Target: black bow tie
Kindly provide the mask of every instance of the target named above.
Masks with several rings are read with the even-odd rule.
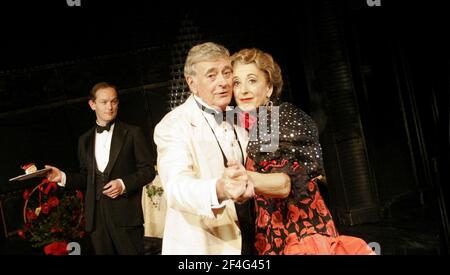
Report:
[[[220,111],[209,108],[196,101],[197,104],[200,109],[209,114],[213,116],[219,126],[223,121],[225,121],[226,120],[232,123],[234,120],[234,111],[232,110],[224,111]]]
[[[110,131],[111,126],[113,125],[115,121],[110,121],[112,122],[107,123],[107,125],[103,126],[101,126],[97,124],[96,131],[98,133],[102,133],[104,131]]]

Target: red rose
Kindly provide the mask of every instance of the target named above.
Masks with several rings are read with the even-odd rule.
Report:
[[[82,201],[83,199],[83,193],[81,191],[77,190],[76,191],[76,197],[80,200]]]
[[[259,233],[256,236],[256,241],[255,246],[257,250],[260,255],[263,254],[271,248],[270,244],[267,241],[266,236],[263,235],[265,234]]]
[[[50,197],[48,200],[48,204],[52,207],[54,207],[58,206],[60,202],[58,198],[56,197]]]
[[[317,208],[317,210],[320,216],[327,216],[329,213],[328,208],[327,208],[323,199],[319,200],[318,200],[316,204]]]
[[[41,212],[45,214],[48,214],[50,210],[50,207],[48,203],[44,203],[41,207]]]
[[[37,219],[37,216],[34,211],[30,210],[27,210],[26,215],[27,220],[33,220]]]
[[[316,210],[319,214],[319,215],[324,216],[328,215],[328,213],[329,213],[324,201],[319,192],[316,192],[315,197],[314,195],[314,200],[311,204],[311,208]]]
[[[57,190],[57,184],[54,182],[48,182],[47,186],[43,192],[46,194],[49,194],[52,190],[55,191]]]
[[[289,209],[288,216],[291,222],[296,223],[298,220],[300,215],[300,211],[303,211],[301,210],[299,211],[298,207],[295,207],[297,206],[291,204],[290,206],[289,204]]]
[[[272,226],[272,228],[283,228],[283,219],[282,215],[280,211],[275,211],[274,213],[273,211],[271,218],[272,218],[271,222]]]
[[[18,230],[17,234],[18,234],[19,237],[24,238],[25,238],[25,234],[23,230]]]
[[[257,218],[257,226],[261,228],[266,227],[268,225],[270,218],[268,212],[264,209],[260,208],[259,210],[259,214]]]
[[[59,242],[54,242],[44,247],[44,251],[46,255],[66,255],[68,254],[67,249],[67,243],[63,241]]]

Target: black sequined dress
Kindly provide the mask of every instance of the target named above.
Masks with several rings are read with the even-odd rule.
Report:
[[[250,139],[247,149],[248,157],[246,166],[247,170],[263,173],[273,173],[282,172],[288,174],[291,179],[291,191],[288,197],[283,199],[271,198],[260,195],[255,195],[256,225],[256,248],[259,254],[370,254],[364,241],[357,238],[338,235],[331,215],[319,191],[317,176],[324,175],[321,147],[319,143],[318,130],[314,122],[306,113],[289,103],[283,103],[267,112],[267,122],[265,125],[260,114],[258,121],[250,129]]]

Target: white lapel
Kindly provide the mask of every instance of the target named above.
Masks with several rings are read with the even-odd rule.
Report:
[[[190,139],[193,147],[192,154],[194,161],[198,163],[198,168],[200,173],[199,177],[211,178],[219,176],[223,170],[223,158],[221,152],[214,135],[200,109],[194,99],[192,95],[186,100],[186,109],[185,114],[189,122],[191,136]]]
[[[189,116],[190,127],[194,137],[193,142],[201,147],[201,151],[208,155],[215,154],[223,164],[223,158],[220,152],[221,152],[214,135],[211,130],[202,112],[198,106],[192,94],[186,101],[187,106],[186,110],[186,115]],[[249,138],[248,133],[246,129],[237,125],[233,125],[236,131],[238,139],[241,145],[244,159],[243,160],[245,164],[247,156],[247,147]]]

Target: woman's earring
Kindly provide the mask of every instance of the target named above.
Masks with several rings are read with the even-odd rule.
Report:
[[[265,107],[270,111],[272,109],[273,103],[270,99],[265,103]]]

